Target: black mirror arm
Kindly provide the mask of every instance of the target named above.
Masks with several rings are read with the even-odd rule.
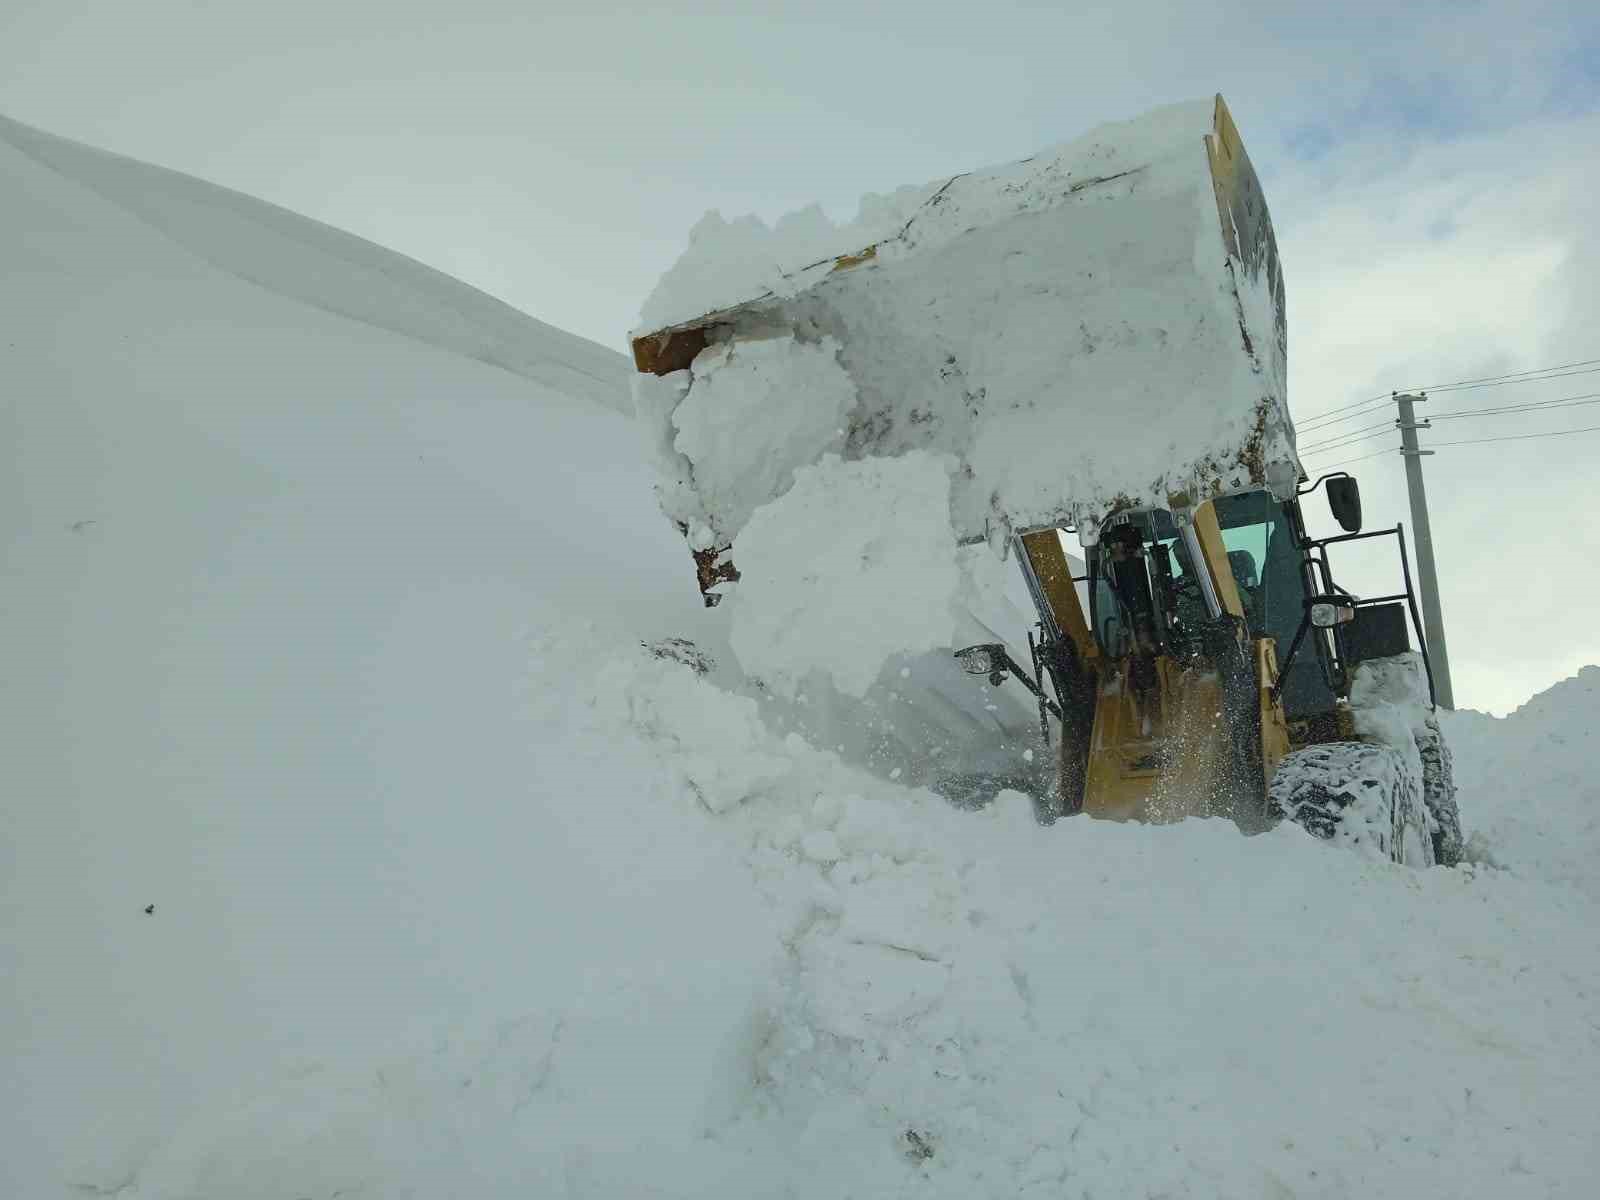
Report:
[[[1271,690],[1271,698],[1274,703],[1278,702],[1285,684],[1288,672],[1311,624],[1311,615],[1308,607],[1292,641],[1285,659],[1279,665],[1278,676]]]
[[[1350,473],[1341,470],[1324,473],[1313,482],[1305,486],[1296,488],[1296,497],[1311,494],[1325,481],[1332,478],[1348,477]]]

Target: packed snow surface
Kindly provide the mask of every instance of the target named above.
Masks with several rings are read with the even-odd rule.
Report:
[[[1458,713],[1450,720],[1475,863],[1417,872],[1324,846],[1290,826],[1248,839],[1220,820],[1145,827],[1073,819],[1042,829],[1017,791],[972,812],[864,769],[885,753],[932,754],[872,728],[895,711],[886,680],[931,729],[961,726],[944,655],[908,656],[860,700],[835,695],[832,722],[745,679],[727,648],[728,608],[701,608],[675,531],[652,515],[652,455],[617,414],[441,347],[256,285],[179,246],[107,192],[81,187],[67,149],[46,165],[0,144],[0,317],[5,325],[0,534],[4,539],[3,828],[0,1042],[0,1195],[138,1200],[283,1200],[287,1197],[949,1196],[1448,1197],[1588,1196],[1600,1171],[1592,1117],[1600,1098],[1600,912],[1591,766],[1600,695],[1592,668],[1501,721]],[[1005,609],[992,578],[972,574],[969,598]]]
[[[745,671],[793,693],[811,671],[822,671],[844,694],[862,697],[894,655],[950,647],[957,633],[954,611],[961,580],[947,519],[950,463],[919,451],[896,458],[845,463],[833,455],[800,470],[788,493],[759,509],[741,533],[735,548],[744,574],[732,590],[731,645]]]
[[[709,328],[713,344],[677,384],[680,404],[641,404],[660,441],[680,413],[717,409],[744,434],[691,446],[679,435],[669,516],[690,526],[710,528],[725,548],[764,497],[723,486],[729,476],[782,493],[798,453],[893,457],[915,448],[953,455],[959,462],[950,514],[957,537],[980,537],[1013,527],[1072,523],[1092,534],[1101,517],[1131,503],[1167,506],[1253,485],[1291,486],[1298,470],[1286,406],[1283,326],[1265,241],[1231,255],[1232,217],[1221,217],[1206,145],[1217,109],[1211,101],[1165,108],[1136,121],[1106,127],[1029,159],[866,200],[857,221],[837,228],[812,209],[767,229],[756,221],[707,218],[645,306],[640,333],[696,322]],[[777,337],[835,354],[855,396],[832,384],[811,394],[815,363],[796,354],[789,386],[766,372],[738,405],[728,403],[722,343]],[[769,437],[801,421],[812,437],[792,440],[774,463]],[[832,259],[871,246],[872,255],[843,270]],[[840,398],[851,402],[833,437]],[[716,405],[698,400],[703,389],[717,391]]]
[[[138,1164],[139,1195],[259,1197],[366,1187],[384,1194],[442,1194],[470,1179],[477,1194],[886,1196],[910,1189],[926,1195],[1431,1196],[1578,1195],[1597,1167],[1589,1117],[1596,1091],[1594,906],[1569,889],[1483,867],[1418,873],[1329,848],[1289,826],[1250,840],[1221,820],[1151,828],[1080,820],[1041,830],[1026,797],[1008,791],[979,814],[862,775],[830,754],[764,730],[756,706],[642,650],[583,656],[580,629],[554,627],[525,644],[534,677],[579,679],[571,693],[532,692],[520,718],[530,740],[560,738],[571,765],[606,797],[611,818],[596,819],[591,789],[541,799],[539,817],[596,878],[552,900],[593,939],[579,969],[518,993],[545,1001],[472,1032],[452,1030],[367,1068],[310,1060],[229,1112],[203,1112]],[[518,951],[550,964],[553,931],[535,918]]]

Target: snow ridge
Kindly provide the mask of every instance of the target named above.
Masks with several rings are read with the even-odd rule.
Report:
[[[623,355],[529,316],[464,283],[394,251],[266,202],[180,173],[60,138],[0,116],[0,146],[24,155],[130,213],[213,267],[301,302],[498,366],[542,385],[628,414],[631,365]]]

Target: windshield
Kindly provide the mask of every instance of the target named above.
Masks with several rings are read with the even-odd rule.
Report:
[[[1091,551],[1094,579],[1090,607],[1096,636],[1105,652],[1118,657],[1130,651],[1139,629],[1148,628],[1169,651],[1174,629],[1194,633],[1208,617],[1202,592],[1171,515],[1160,510],[1137,513],[1107,533],[1104,546]],[[1293,530],[1282,506],[1264,491],[1217,499],[1214,507],[1251,636],[1273,636],[1285,648],[1301,620],[1305,591]],[[1125,561],[1121,570],[1114,570],[1112,545],[1131,541],[1128,526],[1139,531],[1142,568],[1131,574]]]
[[[1291,524],[1281,504],[1263,491],[1218,499],[1215,506],[1225,546],[1252,636],[1275,636],[1281,652],[1293,637],[1302,618],[1305,592],[1300,556]]]

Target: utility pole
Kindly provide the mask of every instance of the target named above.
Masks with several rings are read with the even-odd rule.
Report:
[[[1429,518],[1421,458],[1435,452],[1420,450],[1416,434],[1417,429],[1432,427],[1428,422],[1419,426],[1415,420],[1414,403],[1427,401],[1426,393],[1410,394],[1393,393],[1399,412],[1398,426],[1401,431],[1419,575],[1425,635],[1433,672],[1438,704],[1447,709],[1455,708]]]

